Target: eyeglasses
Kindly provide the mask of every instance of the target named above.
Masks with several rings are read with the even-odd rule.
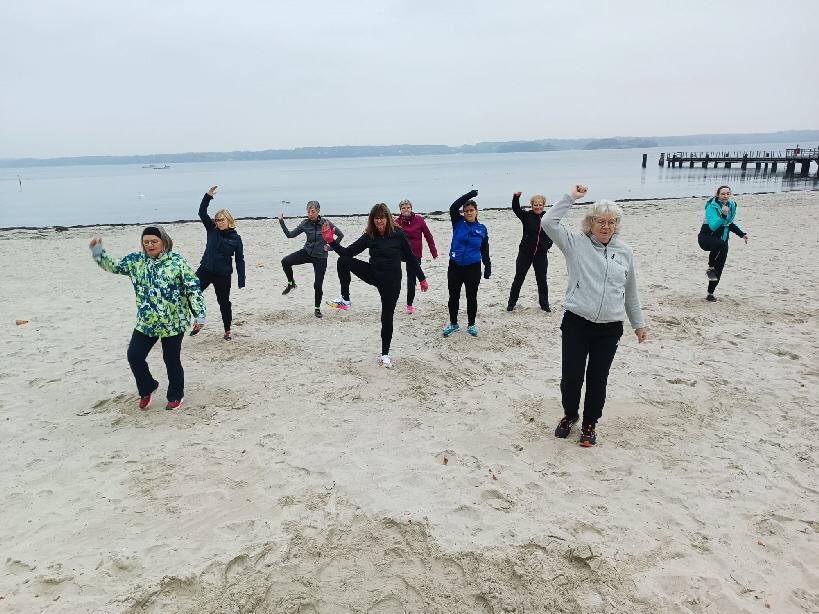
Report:
[[[225,222],[227,221],[226,218],[215,218],[215,220],[217,223],[220,222]]]
[[[594,224],[598,226],[615,227],[616,227],[617,221],[615,220],[607,220],[599,218],[594,219]]]

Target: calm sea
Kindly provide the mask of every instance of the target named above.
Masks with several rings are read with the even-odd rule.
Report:
[[[396,210],[399,201],[408,197],[418,212],[444,210],[459,196],[473,188],[479,190],[478,204],[483,207],[509,207],[513,191],[522,190],[525,197],[540,192],[551,203],[576,182],[590,186],[589,199],[638,199],[711,196],[720,184],[730,185],[735,194],[819,189],[814,167],[810,177],[783,177],[782,164],[777,173],[753,170],[658,167],[659,154],[670,148],[522,153],[239,162],[175,163],[166,171],[134,165],[16,168],[0,169],[0,227],[72,225],[162,222],[196,219],[201,196],[212,185],[220,186],[215,205],[230,209],[235,217],[301,216],[307,200],[319,200],[324,215],[366,213],[376,202],[385,202]],[[733,145],[686,147],[685,151],[780,151],[795,145],[787,144]],[[648,153],[648,168],[641,169],[642,153]]]

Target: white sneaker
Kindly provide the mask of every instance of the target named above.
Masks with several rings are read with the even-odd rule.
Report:
[[[391,368],[391,360],[389,356],[390,355],[382,355],[380,360],[379,363],[382,367],[387,368]]]
[[[349,301],[344,300],[341,296],[334,301],[328,301],[325,303],[329,306],[344,310],[349,310],[351,307],[351,300]]]

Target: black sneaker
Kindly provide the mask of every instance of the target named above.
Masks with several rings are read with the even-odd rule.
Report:
[[[718,299],[712,294],[708,294],[706,298],[707,301],[710,302],[717,302]]]
[[[596,445],[596,433],[593,424],[586,424],[588,425],[583,425],[579,442],[581,446],[590,447]]]
[[[292,283],[288,283],[287,287],[282,291],[282,295],[286,295],[292,291],[293,290],[297,289],[298,285],[294,282]]]
[[[320,309],[316,308],[314,311],[316,319],[317,318],[322,318],[323,316]]]
[[[551,312],[551,309],[549,304],[544,305],[546,306],[541,306],[542,311]]]
[[[566,415],[559,423],[555,430],[555,438],[566,438],[570,435],[573,425],[576,423],[577,419],[570,419]]]
[[[511,312],[515,310],[516,305],[508,305],[506,309],[507,312]]]
[[[709,281],[718,281],[718,278],[716,273],[714,269],[708,269],[706,272],[707,277]]]

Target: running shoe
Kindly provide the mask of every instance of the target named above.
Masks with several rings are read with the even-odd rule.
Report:
[[[586,424],[588,425],[583,425],[579,442],[581,446],[590,447],[596,445],[596,433],[593,424]]]
[[[177,401],[168,401],[168,402],[165,409],[167,410],[171,410],[178,409],[181,405],[184,399],[184,398]]]
[[[150,406],[152,402],[152,398],[153,394],[151,392],[149,395],[140,397],[139,408],[142,409],[146,409]]]
[[[459,330],[460,326],[456,323],[449,323],[447,327],[444,329],[443,334],[444,337],[448,337],[455,332]]]
[[[706,298],[707,301],[710,302],[717,302],[718,299],[712,294],[708,294]]]
[[[233,340],[232,339],[231,331],[225,331],[223,339],[227,341]]]
[[[297,289],[298,285],[294,282],[292,283],[288,283],[288,284],[284,290],[282,291],[282,295],[286,295],[290,293],[293,290]]]
[[[412,305],[407,305],[407,312],[409,315],[413,315],[414,314],[414,310]]]
[[[551,309],[549,304],[545,305],[547,306],[541,306],[542,311],[551,312]]]
[[[316,318],[322,318],[323,316],[320,309],[316,307],[314,313]]]
[[[478,332],[476,326],[474,325],[470,325],[467,327],[467,331],[471,336],[476,337],[478,336]]]
[[[344,297],[340,297],[334,301],[327,301],[326,304],[332,307],[344,310],[349,310],[351,307],[351,301],[344,300]]]
[[[516,306],[517,305],[508,305],[506,309],[507,312],[511,312],[515,310]]]
[[[564,415],[563,419],[559,423],[555,430],[555,438],[567,438],[570,434],[574,424],[576,423],[577,419],[570,419]]]
[[[713,269],[708,269],[706,272],[707,277],[709,281],[718,281],[718,278],[715,270]]]
[[[391,368],[391,360],[389,356],[390,355],[382,355],[379,362],[380,366],[389,369]]]

